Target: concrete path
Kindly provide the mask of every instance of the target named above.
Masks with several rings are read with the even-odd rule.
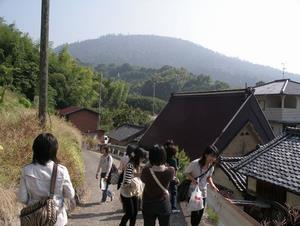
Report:
[[[83,155],[85,163],[86,168],[85,170],[87,194],[83,201],[82,199],[82,204],[75,209],[70,216],[68,225],[73,226],[118,226],[123,215],[122,210],[121,203],[119,199],[119,191],[116,190],[116,186],[111,185],[109,189],[115,193],[115,197],[113,201],[109,201],[105,203],[100,205],[99,203],[101,195],[99,188],[99,180],[95,180],[95,174],[98,163],[100,157],[99,153],[88,151],[83,151]],[[186,226],[185,217],[181,214],[171,214],[171,226]],[[142,214],[143,213],[139,212],[137,220],[136,226],[143,226],[143,221]],[[119,162],[116,160],[113,160],[118,167]]]

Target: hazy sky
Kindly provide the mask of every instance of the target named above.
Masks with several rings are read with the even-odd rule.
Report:
[[[50,39],[56,46],[64,43],[96,38],[106,34],[151,34],[174,37],[189,40],[220,53],[256,63],[267,65],[281,69],[284,62],[288,72],[300,73],[300,0],[294,0],[50,0]],[[10,23],[14,22],[21,31],[28,32],[34,40],[39,40],[40,24],[40,16],[41,0],[0,0],[0,16]]]

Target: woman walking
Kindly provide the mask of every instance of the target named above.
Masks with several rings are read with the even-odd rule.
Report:
[[[129,161],[129,158],[130,154],[138,147],[135,145],[128,145],[126,149],[125,155],[120,159],[120,163],[118,169],[121,172],[119,177],[118,186],[117,184],[117,189],[120,189],[121,185],[123,181],[124,172],[126,168],[126,166]]]
[[[185,173],[187,176],[191,181],[191,188],[189,189],[194,190],[198,185],[202,194],[204,205],[205,206],[206,202],[207,192],[207,184],[210,184],[212,188],[216,191],[219,191],[217,187],[215,185],[212,179],[212,175],[214,170],[213,166],[217,158],[218,154],[217,150],[209,146],[204,151],[201,157],[191,162],[185,170]],[[198,226],[200,223],[204,210],[204,208],[203,209],[196,211],[192,211],[191,214],[191,225],[194,226]]]
[[[102,153],[102,157],[101,155],[100,159],[96,174],[96,179],[100,178],[99,177],[99,173],[101,170],[100,179],[100,188],[102,191],[102,196],[101,203],[105,203],[108,196],[111,200],[112,202],[113,196],[113,195],[109,189],[110,179],[110,172],[112,167],[113,161],[113,159],[111,155],[110,154],[110,150],[109,146],[105,145],[103,145],[100,150],[100,152]]]
[[[178,159],[176,158],[177,148],[172,140],[167,140],[164,146],[166,150],[167,158],[166,162],[168,166],[172,166],[175,170],[175,175],[173,179],[171,181],[169,185],[170,201],[171,203],[172,213],[179,213],[180,211],[181,210],[177,209],[177,188],[178,180],[176,176],[176,172],[178,168]]]
[[[44,198],[49,196],[50,183],[53,170],[55,164],[57,167],[57,174],[55,183],[54,196],[57,211],[57,220],[54,226],[62,226],[67,225],[67,214],[64,205],[64,198],[72,199],[75,194],[68,171],[66,167],[58,163],[57,157],[58,143],[56,138],[51,133],[42,133],[35,138],[32,148],[33,150],[33,158],[32,163],[25,166],[22,170],[18,200],[27,205],[31,205],[39,201]]]
[[[135,147],[134,151],[129,152],[129,161],[125,168],[123,180],[120,191],[121,201],[122,199],[123,208],[125,213],[120,222],[120,226],[126,226],[127,221],[130,220],[130,226],[134,226],[136,222],[136,218],[138,211],[138,207],[139,197],[142,192],[142,182],[136,176],[140,175],[140,165],[142,161],[146,158],[146,152],[139,148]]]
[[[144,226],[154,226],[157,218],[160,226],[170,226],[170,216],[171,212],[170,197],[169,193],[167,189],[170,183],[174,179],[175,171],[173,167],[168,167],[165,165],[166,161],[166,151],[161,145],[155,145],[149,149],[149,157],[150,165],[143,169],[141,179],[145,184],[143,195],[143,210]]]

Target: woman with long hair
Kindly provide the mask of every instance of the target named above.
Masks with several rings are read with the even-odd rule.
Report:
[[[135,147],[134,151],[129,152],[129,161],[126,166],[124,172],[123,181],[121,186],[120,191],[121,200],[123,205],[123,209],[125,213],[122,218],[120,224],[120,226],[125,226],[129,219],[130,223],[129,226],[134,226],[136,222],[137,213],[138,213],[139,194],[132,190],[132,182],[135,177],[139,175],[141,170],[140,167],[141,162],[146,158],[146,152],[139,148],[139,147]],[[139,185],[142,185],[142,181],[141,184]]]
[[[32,163],[25,166],[22,170],[18,200],[26,205],[30,205],[39,201],[49,195],[50,183],[53,169],[55,164],[57,164],[57,174],[55,183],[54,196],[56,207],[58,211],[57,220],[54,226],[62,226],[67,225],[67,215],[64,203],[64,198],[73,198],[75,194],[70,178],[68,171],[66,167],[58,163],[57,157],[58,143],[56,138],[52,134],[48,133],[42,133],[37,136],[34,141],[32,146],[33,154],[33,158]]]
[[[216,191],[219,191],[217,187],[215,185],[213,181],[212,176],[214,170],[213,166],[218,156],[218,153],[215,147],[208,146],[204,151],[201,157],[192,161],[185,170],[185,173],[187,176],[191,181],[191,189],[194,190],[198,185],[202,195],[204,204],[205,206],[207,194],[207,184],[210,184],[212,188]],[[192,211],[191,214],[191,225],[194,226],[198,226],[200,223],[204,211],[204,207],[203,209],[196,211]],[[201,175],[199,179],[198,177]]]

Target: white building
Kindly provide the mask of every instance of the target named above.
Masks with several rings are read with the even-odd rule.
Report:
[[[261,108],[269,122],[276,136],[281,134],[287,126],[296,127],[300,127],[300,83],[293,81],[289,79],[284,79],[280,80],[276,80],[259,86],[254,87],[256,97],[258,101]]]

